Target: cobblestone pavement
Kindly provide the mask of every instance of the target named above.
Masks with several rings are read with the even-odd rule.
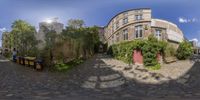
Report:
[[[108,65],[101,59],[106,57],[100,54],[89,60],[83,64],[71,70],[66,73],[60,73],[44,71],[45,72],[39,72],[27,67],[22,66],[6,60],[0,57],[0,100],[162,100],[200,100],[200,63],[198,60],[200,57],[195,55],[191,60],[195,62],[192,68],[184,75],[178,80],[170,80],[169,82],[155,85],[145,83],[141,83],[131,79],[124,77],[122,73],[112,70],[111,67],[116,67],[117,65]],[[184,80],[184,84],[179,83],[180,79]]]

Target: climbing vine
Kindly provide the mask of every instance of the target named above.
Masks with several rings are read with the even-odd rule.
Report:
[[[140,50],[141,50],[143,55],[144,61],[144,65],[147,66],[156,66],[158,63],[156,59],[157,59],[157,54],[159,53],[163,53],[165,50],[165,46],[166,48],[167,43],[163,41],[158,41],[155,37],[151,36],[149,36],[148,40],[141,40],[139,39],[131,41],[121,43],[117,44],[115,44],[111,46],[110,47],[108,51],[108,55],[109,54],[116,58],[117,59],[121,60],[127,63],[132,63],[133,50],[135,49]]]

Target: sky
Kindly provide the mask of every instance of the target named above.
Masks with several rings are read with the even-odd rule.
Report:
[[[60,22],[66,24],[69,19],[84,19],[86,26],[91,26],[95,25],[102,26],[106,26],[111,18],[117,14],[121,12],[129,9],[140,8],[152,8],[152,17],[167,20],[172,22],[176,24],[183,32],[185,37],[190,40],[199,40],[199,46],[200,44],[200,10],[199,12],[200,6],[200,0],[0,0],[0,38],[3,31],[10,31],[12,23],[17,19],[21,19],[26,21],[38,28],[38,23],[47,19],[50,18],[58,17]],[[0,45],[1,47],[1,40]]]

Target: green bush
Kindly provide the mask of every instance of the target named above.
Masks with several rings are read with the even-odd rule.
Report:
[[[148,66],[147,69],[152,70],[158,70],[162,67],[161,66],[160,64],[157,64],[153,66]]]
[[[193,53],[192,45],[189,43],[185,41],[181,43],[180,42],[179,48],[178,46],[176,57],[180,60],[184,60],[190,57]]]
[[[160,53],[162,54],[165,50],[167,48],[165,48],[167,44],[167,43],[163,41],[159,41],[152,35],[150,35],[148,39],[142,47],[142,51],[144,59],[144,65],[147,66],[156,66],[158,63],[157,58],[157,54]]]
[[[175,48],[170,45],[168,45],[167,44],[166,49],[164,53],[164,56],[167,57],[171,57],[176,55],[176,51]]]
[[[11,52],[8,52],[8,51],[4,53],[4,56],[7,58],[11,58],[12,56]]]
[[[59,63],[55,64],[54,69],[54,71],[58,71],[63,72],[67,71],[76,66],[84,62],[83,59],[76,59],[74,60],[73,60],[67,63]]]
[[[143,45],[143,41],[141,40],[136,40],[132,41],[125,42],[118,44],[114,44],[109,47],[107,54],[111,55],[112,56],[117,59],[121,60],[127,63],[132,63],[133,48],[134,49],[138,49]]]

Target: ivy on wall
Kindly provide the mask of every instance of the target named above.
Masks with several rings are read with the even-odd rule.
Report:
[[[152,35],[151,34],[148,38],[148,40],[141,40],[139,39],[131,41],[124,42],[110,46],[107,53],[111,55],[116,58],[116,59],[121,60],[125,62],[131,64],[133,60],[132,58],[134,49],[143,51],[142,52],[143,58],[143,62],[146,67],[159,69],[160,66],[157,60],[157,54],[159,53],[163,55],[165,57],[175,57],[175,55],[178,59],[183,60],[188,58],[192,55],[193,51],[191,44],[185,41],[181,42],[178,49],[177,50],[172,46],[167,43],[168,42],[163,41],[159,41]]]
[[[152,35],[150,35],[148,39],[149,40],[141,40],[139,39],[131,41],[125,42],[119,44],[115,44],[111,46],[110,47],[108,50],[108,54],[109,54],[116,58],[117,59],[121,60],[127,63],[132,63],[133,49],[142,50],[143,57],[144,61],[144,65],[147,66],[156,66],[158,63],[156,59],[157,59],[157,54],[159,53],[163,53],[165,50],[165,46],[166,48],[167,43],[163,41],[159,41]]]

